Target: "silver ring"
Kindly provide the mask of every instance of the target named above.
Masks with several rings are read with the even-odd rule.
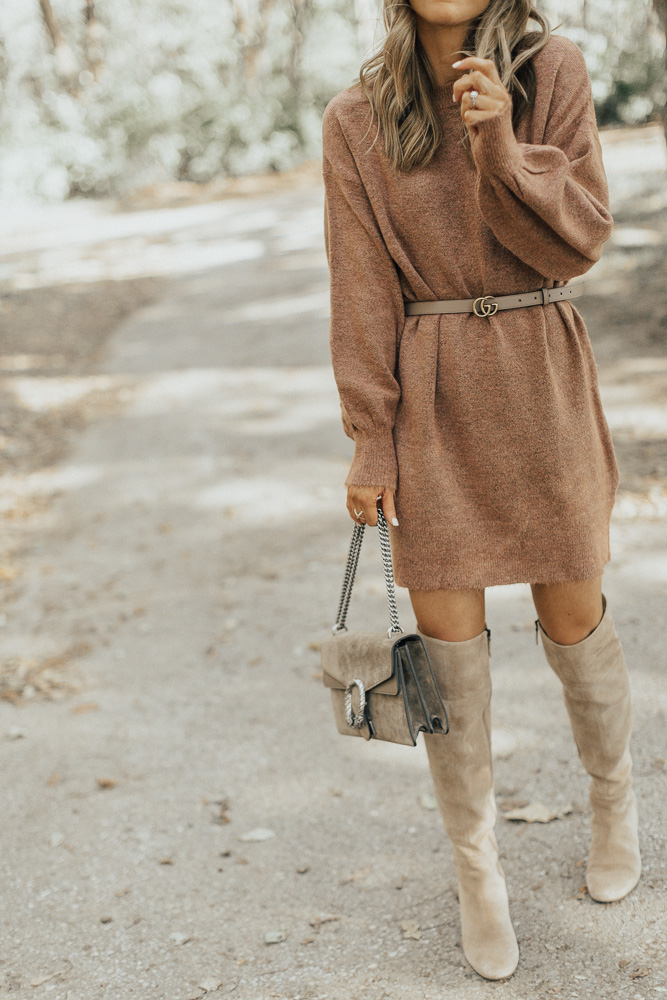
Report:
[[[363,510],[361,511],[357,511],[355,508],[354,510],[354,514],[356,517],[360,517],[364,514]]]
[[[470,95],[472,100],[472,108],[475,109],[476,107],[476,99],[478,95],[477,91],[473,89],[473,90],[470,91]]]

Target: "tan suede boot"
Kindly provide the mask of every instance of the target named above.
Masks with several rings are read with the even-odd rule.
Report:
[[[547,661],[562,682],[564,697],[580,759],[591,777],[590,792],[592,837],[587,866],[587,888],[591,897],[600,903],[623,899],[636,885],[642,872],[639,846],[637,800],[632,785],[632,760],[629,747],[632,727],[632,707],[628,671],[622,646],[603,593],[603,615],[595,629],[581,641],[570,645],[557,644],[547,635],[538,617],[535,628],[540,630]]]
[[[455,869],[458,879],[463,951],[468,962],[477,973],[489,980],[504,979],[513,973],[518,963],[519,948],[510,917],[506,885],[495,836],[496,805],[493,786],[490,728],[491,677],[489,667],[489,630],[485,628],[478,636],[457,643],[429,637],[417,629],[425,644],[449,716],[450,730],[447,735],[423,734],[435,792],[447,835],[452,843]]]

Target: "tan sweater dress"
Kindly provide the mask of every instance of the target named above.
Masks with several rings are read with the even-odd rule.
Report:
[[[506,294],[560,285],[585,272],[597,261],[613,226],[588,73],[580,48],[568,38],[553,35],[534,59],[537,81],[536,100],[514,133],[509,109],[472,129],[472,160],[459,140],[464,135],[459,103],[452,103],[452,83],[437,89],[445,136],[432,162],[407,174],[394,169],[384,152],[375,117],[369,130],[369,106],[359,86],[346,89],[329,101],[323,116],[323,175],[325,186],[325,242],[330,271],[331,307],[330,348],[345,432],[355,441],[354,458],[345,483],[395,488],[399,526],[390,528],[396,584],[414,589],[475,588],[512,583],[568,581],[599,575],[609,558],[609,520],[620,475],[599,395],[597,369],[585,323],[571,300],[501,311],[488,318],[468,314],[404,316],[404,301]]]

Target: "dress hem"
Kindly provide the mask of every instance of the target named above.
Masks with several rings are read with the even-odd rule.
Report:
[[[604,568],[612,559],[609,553],[602,562],[598,560],[572,568],[568,571],[561,569],[546,571],[517,567],[510,570],[506,568],[493,572],[466,578],[453,576],[450,572],[444,580],[431,577],[425,580],[424,574],[420,572],[418,581],[414,582],[409,573],[397,573],[394,567],[394,577],[396,586],[413,590],[468,589],[484,589],[488,587],[508,585],[520,583],[535,583],[546,584],[578,581],[602,575]]]

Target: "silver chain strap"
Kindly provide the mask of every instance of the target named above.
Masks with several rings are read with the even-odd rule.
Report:
[[[361,545],[366,525],[360,525],[355,523],[347,558],[341,595],[335,625],[331,628],[334,633],[347,630],[345,623],[358,562]],[[387,630],[389,635],[403,632],[399,622],[388,529],[387,522],[382,510],[378,507],[378,521],[377,525],[383,563],[390,622],[391,627]]]

